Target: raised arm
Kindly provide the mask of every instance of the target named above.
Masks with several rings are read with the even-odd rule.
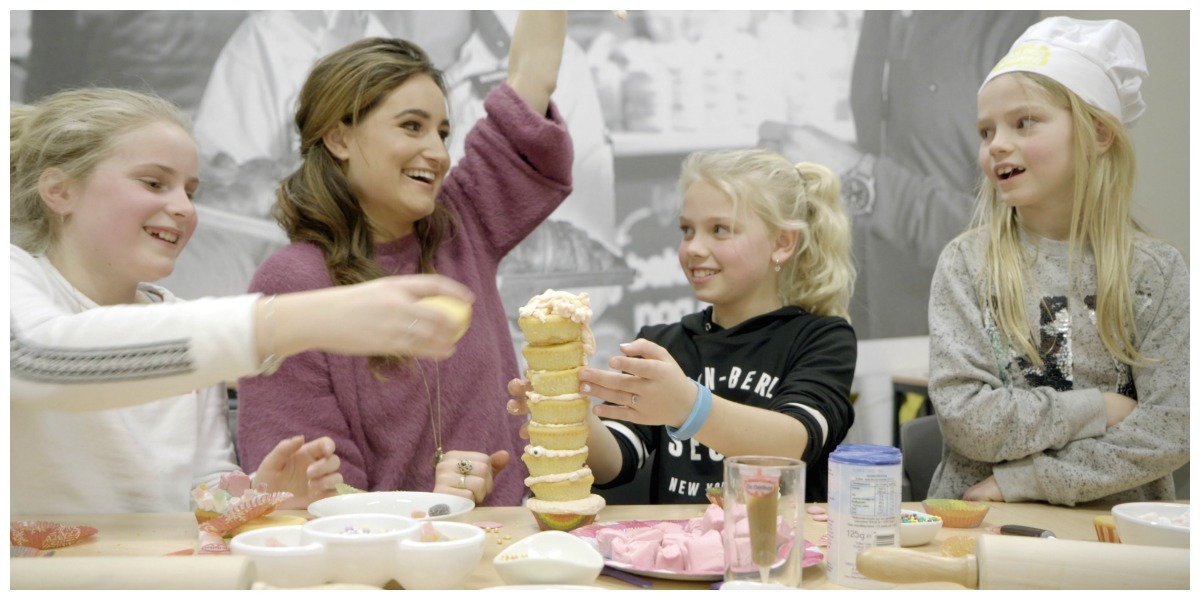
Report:
[[[567,20],[566,11],[521,11],[514,32],[509,54],[507,82],[528,105],[538,114],[545,114],[548,108],[551,94],[555,91],[566,36]]]
[[[125,407],[157,400],[254,373],[270,353],[282,358],[313,349],[350,354],[406,354],[443,358],[451,354],[457,325],[439,311],[414,303],[418,297],[446,294],[470,300],[471,292],[459,283],[440,276],[415,275],[383,278],[359,284],[281,295],[269,304],[267,297],[254,295],[147,304],[92,307],[79,313],[71,292],[42,269],[29,254],[14,246],[10,248],[10,395],[12,402],[47,410],[90,411]]]

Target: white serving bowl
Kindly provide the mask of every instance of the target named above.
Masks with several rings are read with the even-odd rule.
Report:
[[[341,515],[317,518],[301,526],[301,544],[318,543],[323,545],[330,575],[334,582],[368,585],[382,587],[394,578],[399,541],[417,537],[420,523],[414,519],[391,514],[361,514]],[[348,532],[349,527],[361,532]]]
[[[899,526],[899,538],[900,546],[905,547],[921,546],[930,542],[935,538],[942,527],[941,519],[934,521],[908,523],[901,522]],[[914,515],[921,518],[933,518],[933,515],[916,511],[902,510],[901,515]]]
[[[399,584],[407,590],[460,589],[478,564],[484,552],[485,531],[479,527],[471,524],[443,521],[430,523],[440,535],[448,540],[422,543],[419,538],[400,540],[397,552],[397,565],[395,578]]]
[[[1157,517],[1162,520],[1171,520],[1188,514],[1190,520],[1190,505],[1158,502],[1136,502],[1115,505],[1111,510],[1116,526],[1118,536],[1122,544],[1130,544],[1186,548],[1190,548],[1190,528],[1165,522],[1155,522]]]
[[[593,583],[603,567],[603,556],[587,542],[569,533],[551,530],[540,532],[515,542],[493,559],[493,565],[503,581],[509,585],[550,584],[567,585],[585,585]]]
[[[323,546],[318,543],[301,544],[301,525],[294,525],[256,529],[236,535],[230,542],[231,554],[249,556],[256,568],[256,580],[274,587],[309,587],[324,584],[331,580]]]
[[[440,520],[449,519],[466,513],[473,509],[475,505],[471,500],[453,495],[428,492],[366,492],[362,493],[344,494],[322,499],[310,504],[307,510],[313,515],[319,517],[366,513],[389,514],[421,520]],[[450,513],[439,516],[413,517],[414,512],[419,511],[428,515],[430,508],[439,504],[446,504]]]

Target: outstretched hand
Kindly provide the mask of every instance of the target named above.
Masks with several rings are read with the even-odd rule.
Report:
[[[613,371],[585,368],[580,371],[581,392],[609,403],[595,406],[592,411],[600,417],[621,420],[639,424],[681,426],[690,413],[697,396],[697,387],[684,373],[666,349],[644,338],[619,346],[624,356],[615,356],[608,362]]]
[[[453,355],[462,324],[443,311],[418,301],[429,296],[450,296],[469,304],[474,303],[474,294],[465,285],[443,276],[432,273],[384,277],[356,284],[280,295],[269,306],[270,300],[262,300],[259,305],[257,338],[260,358],[271,352],[286,357],[309,349],[351,355],[394,355],[441,360]]]
[[[530,381],[514,378],[508,382],[507,390],[511,398],[507,401],[506,409],[509,414],[516,415],[528,415],[530,411],[528,404],[526,393],[534,391]],[[528,428],[529,419],[527,418],[520,428],[518,433],[520,438],[527,440],[529,439]]]
[[[435,468],[435,481],[434,492],[460,496],[471,500],[479,506],[494,490],[495,476],[506,467],[511,458],[507,451],[501,450],[489,455],[478,452],[452,450],[446,453]]]
[[[263,460],[255,474],[255,484],[265,483],[269,492],[284,491],[293,493],[293,497],[280,506],[285,509],[305,509],[311,502],[337,494],[335,486],[343,480],[339,471],[341,459],[335,454],[336,446],[332,438],[324,437],[305,443],[303,435],[281,440]]]

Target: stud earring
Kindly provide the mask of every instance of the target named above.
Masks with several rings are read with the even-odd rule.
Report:
[[[774,270],[776,273],[781,272],[781,266],[780,262],[777,260],[775,261],[774,262]]]

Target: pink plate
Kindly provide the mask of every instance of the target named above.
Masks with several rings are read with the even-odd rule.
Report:
[[[639,575],[664,579],[699,581],[717,581],[723,579],[724,571],[645,570],[626,563],[615,561],[605,556],[604,561],[607,566],[620,570]],[[594,539],[598,531],[605,529],[627,529],[651,527],[661,523],[674,523],[684,526],[689,522],[685,520],[638,520],[618,522],[596,523],[573,530],[569,533],[585,539]],[[824,552],[807,540],[804,540],[805,548],[802,564],[805,568],[816,565],[824,559]]]

